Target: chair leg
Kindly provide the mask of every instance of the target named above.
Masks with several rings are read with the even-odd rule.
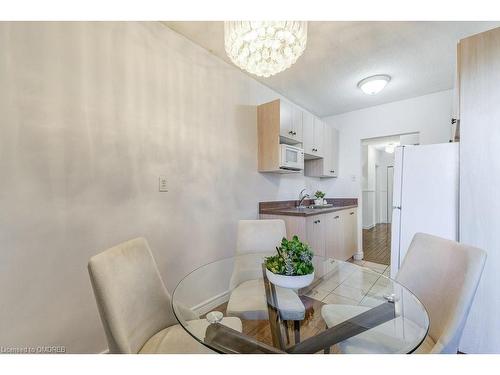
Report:
[[[330,354],[330,347],[326,348],[324,350],[324,354]],[[326,326],[326,330],[327,329],[330,327]]]
[[[295,337],[294,335],[295,343],[296,344],[298,344],[300,341],[300,321],[296,320],[294,322],[294,331]]]
[[[284,324],[286,336],[286,339],[288,344],[290,343],[289,326],[288,321],[284,320],[283,322]]]

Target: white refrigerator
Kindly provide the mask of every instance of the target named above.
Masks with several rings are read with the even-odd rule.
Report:
[[[415,232],[422,232],[439,236],[447,239],[458,240],[459,190],[459,143],[444,143],[442,144],[422,145],[397,147],[395,151],[391,240],[391,277],[395,276],[401,265]]]

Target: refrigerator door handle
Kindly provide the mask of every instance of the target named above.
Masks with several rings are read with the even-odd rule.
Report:
[[[401,210],[401,206],[394,206],[391,208]]]

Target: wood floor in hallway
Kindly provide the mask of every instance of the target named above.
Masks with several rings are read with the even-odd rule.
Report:
[[[370,229],[363,229],[363,244],[364,260],[376,263],[389,265],[390,261],[391,228],[391,224],[377,224],[376,226]]]

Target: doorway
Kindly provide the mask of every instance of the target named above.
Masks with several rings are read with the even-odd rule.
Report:
[[[364,261],[388,265],[390,261],[391,233],[394,173],[394,152],[396,147],[401,145],[418,144],[419,135],[417,133],[365,139],[361,141],[362,151],[362,208],[363,234],[362,239],[363,243]]]

